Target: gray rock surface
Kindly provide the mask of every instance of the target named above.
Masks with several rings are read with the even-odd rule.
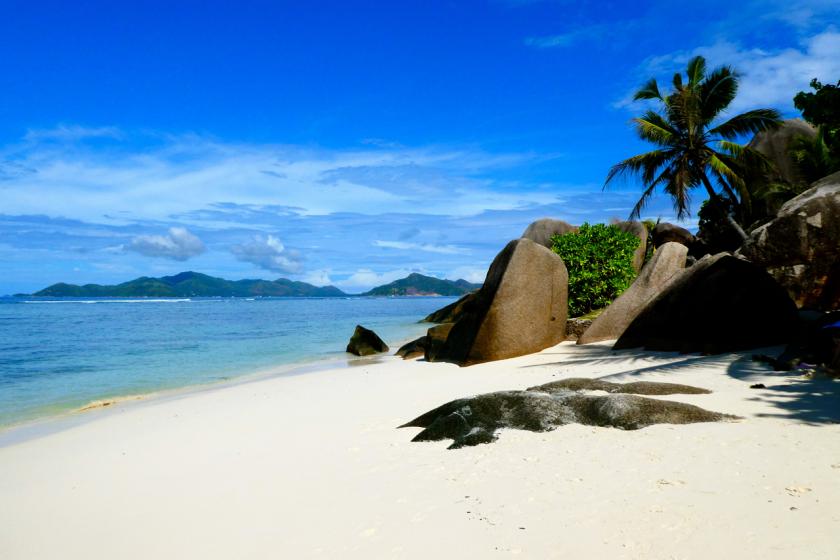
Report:
[[[423,319],[421,322],[442,323],[454,323],[461,317],[464,311],[476,297],[477,292],[472,292],[463,296],[456,301],[432,313]]]
[[[808,123],[799,118],[785,120],[781,126],[774,130],[763,131],[756,134],[749,146],[762,154],[775,165],[782,179],[792,184],[802,182],[802,178],[795,164],[788,153],[791,140],[800,135],[812,140],[816,135],[816,130]]]
[[[533,353],[554,345],[564,340],[568,308],[567,302],[568,274],[562,259],[548,249],[528,239],[517,239],[509,243],[497,256],[491,265],[485,282],[461,317],[454,325],[440,351],[433,355],[427,354],[429,361],[449,361],[464,365],[508,358]]]
[[[614,349],[642,347],[651,350],[694,352],[713,354],[787,343],[795,336],[798,323],[798,313],[795,305],[786,292],[765,270],[751,263],[724,253],[701,259],[677,278],[660,294],[648,303],[617,340]]]
[[[360,325],[357,325],[353,334],[346,348],[346,352],[359,356],[364,356],[386,352],[390,349],[375,332]]]
[[[696,243],[696,237],[686,229],[676,225],[665,222],[661,222],[655,226],[651,233],[652,240],[655,248],[657,248],[668,242],[674,242],[682,244],[690,248]]]
[[[401,357],[406,360],[421,357],[425,355],[426,350],[428,343],[428,337],[424,335],[425,336],[420,337],[401,346],[395,353],[395,355]]]
[[[818,181],[808,190],[785,203],[772,221],[754,230],[738,253],[753,262],[765,268],[781,284],[800,307],[827,310],[840,309],[840,171]]]
[[[647,247],[648,235],[647,228],[640,221],[624,221],[611,224],[624,232],[635,235],[640,241],[639,245],[634,253],[633,266],[637,273],[641,270],[644,262]]]
[[[543,218],[532,223],[526,228],[521,237],[532,241],[550,249],[552,245],[551,238],[554,235],[562,235],[572,232],[576,232],[578,228],[564,221],[547,218]]]
[[[453,439],[452,449],[496,441],[498,429],[507,428],[543,432],[571,423],[633,430],[656,424],[681,424],[718,421],[736,418],[683,403],[642,397],[629,393],[634,389],[627,385],[622,392],[615,389],[618,384],[596,381],[589,385],[578,379],[565,380],[567,386],[561,386],[562,381],[523,391],[500,391],[452,401],[430,411],[400,427],[424,427],[411,441],[435,441]],[[635,389],[646,391],[650,394],[672,394],[680,392],[680,387],[693,394],[702,393],[702,389],[670,384],[657,390],[656,383],[636,384]],[[604,385],[615,390],[610,395],[596,395],[583,393],[580,389],[596,388],[601,391]]]
[[[660,294],[684,270],[688,248],[680,243],[668,242],[658,248],[651,259],[645,266],[632,285],[615,300],[597,317],[593,321],[591,325],[578,339],[578,345],[619,338],[630,324],[653,298]]]

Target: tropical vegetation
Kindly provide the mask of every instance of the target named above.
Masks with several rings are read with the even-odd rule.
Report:
[[[744,179],[747,169],[766,166],[770,164],[761,154],[735,141],[749,135],[778,127],[782,120],[775,109],[756,109],[735,115],[721,122],[721,117],[735,98],[738,90],[739,74],[726,65],[708,72],[705,59],[699,55],[688,62],[685,80],[680,72],[673,76],[673,92],[663,92],[654,78],[635,93],[634,100],[654,102],[658,107],[648,109],[639,117],[633,119],[638,137],[657,146],[653,151],[637,155],[622,161],[612,167],[605,182],[605,189],[618,177],[637,174],[644,182],[644,192],[630,214],[631,219],[637,219],[649,200],[659,188],[672,198],[679,218],[689,215],[691,194],[694,189],[703,188],[711,201],[716,202],[719,208],[750,206],[750,195]],[[746,234],[733,213],[726,211],[725,220],[740,239],[746,239]]]
[[[607,306],[629,286],[635,278],[636,272],[633,266],[633,256],[641,241],[634,235],[623,231],[613,226],[602,224],[591,225],[584,223],[576,233],[552,236],[552,250],[562,258],[568,270],[568,307],[570,316],[577,317]]]

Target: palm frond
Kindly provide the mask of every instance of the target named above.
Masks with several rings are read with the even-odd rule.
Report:
[[[738,89],[738,81],[739,75],[728,66],[721,66],[710,73],[700,86],[700,95],[703,118],[705,122],[709,123],[734,100]]]
[[[688,62],[687,69],[687,73],[690,87],[695,87],[702,81],[706,73],[706,62],[704,57],[700,56],[696,56]]]
[[[675,138],[679,133],[670,124],[666,119],[654,111],[647,111],[642,117],[632,119],[636,126],[636,131],[639,137],[645,140],[652,142],[661,146],[668,146],[674,143]]]
[[[633,99],[635,101],[639,100],[658,99],[664,101],[663,97],[660,92],[657,81],[654,77],[646,83],[634,94]]]
[[[632,174],[640,174],[646,183],[655,175],[657,169],[669,161],[671,156],[670,152],[663,150],[655,150],[650,152],[631,157],[613,166],[610,170],[604,184],[604,190],[616,178]]]
[[[670,179],[670,169],[665,169],[661,174],[646,187],[641,196],[633,208],[627,220],[636,220],[640,218],[640,213],[645,207],[649,198],[651,198],[658,186],[662,183]]]
[[[756,109],[739,114],[716,127],[709,130],[710,134],[719,136],[728,140],[733,140],[740,136],[778,128],[781,123],[781,117],[778,111],[774,109]]]

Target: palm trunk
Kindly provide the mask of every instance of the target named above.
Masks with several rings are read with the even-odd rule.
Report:
[[[748,237],[740,225],[734,219],[729,212],[725,212],[727,220],[730,225],[733,229],[741,238],[742,242],[746,241]],[[711,199],[721,202],[720,196],[715,191],[705,174],[702,178],[703,183]]]

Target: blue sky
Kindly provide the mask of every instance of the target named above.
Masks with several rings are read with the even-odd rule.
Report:
[[[731,64],[744,75],[733,111],[768,105],[796,117],[790,98],[813,78],[840,80],[840,4],[834,0],[714,2],[596,2],[497,0],[464,2],[102,1],[63,2],[0,0],[0,294],[32,291],[57,281],[110,283],[191,269],[228,278],[287,277],[358,291],[414,272],[480,281],[495,253],[534,219],[548,215],[575,223],[627,217],[640,189],[634,183],[602,193],[601,187],[610,164],[643,150],[627,122],[639,109],[628,100],[634,88],[651,76],[668,77],[696,53],[705,55],[711,65]],[[670,201],[657,197],[644,216],[673,220]]]

